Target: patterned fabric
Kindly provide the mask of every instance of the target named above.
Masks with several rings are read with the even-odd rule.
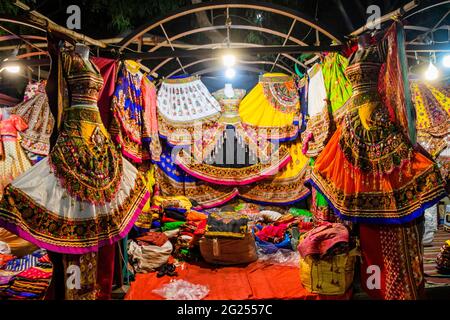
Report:
[[[117,152],[101,120],[96,103],[98,93],[102,86],[102,78],[92,63],[84,60],[74,52],[62,52],[62,59],[72,105],[65,110],[63,124],[55,146],[46,160],[41,161],[12,182],[8,187],[0,206],[0,225],[23,238],[43,248],[60,253],[82,254],[97,250],[102,246],[114,243],[128,233],[148,199],[149,194],[139,172]]]
[[[389,115],[377,92],[378,76],[383,55],[382,46],[372,46],[367,49],[356,53],[352,64],[345,71],[353,86],[353,94],[350,101],[350,107],[341,126],[337,129],[324,150],[317,159],[311,175],[313,184],[323,193],[332,205],[335,212],[344,219],[363,222],[384,223],[404,223],[422,215],[425,208],[436,202],[446,194],[442,178],[436,165],[423,155],[414,150],[398,127],[389,120]]]
[[[291,159],[289,163],[284,167],[273,177],[245,186],[239,187],[239,193],[242,198],[264,204],[283,205],[291,204],[301,200],[310,195],[310,190],[303,184],[309,177],[310,169],[308,165],[308,158],[302,154],[302,141],[298,140],[294,142],[290,142],[287,146]]]
[[[297,86],[293,78],[281,73],[268,73],[259,77],[259,82],[248,94],[242,101],[239,106],[239,114],[245,127],[254,129],[262,136],[266,139],[277,140],[290,140],[294,139],[298,136],[299,124],[299,110],[300,106]]]
[[[338,53],[329,53],[325,58],[322,68],[325,85],[328,99],[333,115],[340,109],[351,96],[352,92],[352,86],[344,72],[348,65],[348,60],[343,56]]]
[[[12,115],[7,120],[1,120],[1,114],[0,116],[0,200],[2,199],[4,190],[7,185],[22,173],[31,167],[31,165],[24,152],[17,138],[18,132],[26,129],[27,125],[20,116]]]
[[[423,265],[423,255],[419,229],[417,222],[398,226],[385,226],[360,224],[360,242],[362,255],[361,276],[362,276],[361,283],[367,294],[372,298],[388,300],[415,300],[423,297],[424,282]],[[367,272],[369,266],[377,265],[380,269],[380,273],[377,273],[381,278],[380,282],[381,288],[367,288],[367,284],[374,284],[373,276],[373,272]],[[372,275],[372,279],[368,278]]]
[[[386,62],[382,73],[379,80],[379,88],[382,95],[383,102],[390,112],[393,119],[412,144],[416,143],[415,115],[413,109],[408,77],[408,66],[405,48],[405,35],[403,27],[400,22],[394,22],[386,32],[381,43],[384,47],[382,55]]]
[[[170,153],[165,153],[161,157],[161,161],[157,165],[155,172],[156,183],[159,187],[160,192],[162,196],[173,196],[182,195],[194,200],[199,204],[199,208],[209,208],[221,205],[231,200],[239,194],[237,188],[226,186],[212,185],[192,177],[180,169],[172,162]]]
[[[246,236],[248,229],[248,216],[239,214],[234,212],[222,212],[218,213],[211,213],[208,217],[205,232],[205,237],[218,237],[243,238]]]
[[[322,68],[321,64],[316,64],[308,70],[307,98],[308,108],[308,118],[306,130],[302,134],[302,141],[304,141],[304,153],[309,157],[316,157],[323,149],[329,137],[331,130],[331,122],[330,113],[328,105],[328,100]]]
[[[450,139],[445,140],[450,134],[450,88],[448,83],[433,84],[429,83],[416,81],[411,84],[411,88],[413,100],[417,116],[417,120],[418,142],[435,158],[439,153],[450,145]]]
[[[96,300],[100,290],[99,285],[97,282],[98,260],[98,252],[92,252],[81,255],[63,255],[64,272],[65,276],[64,283],[66,283],[65,290],[65,300]],[[80,284],[80,288],[76,288],[75,285],[74,275],[78,275],[72,266],[75,266],[79,268]],[[66,284],[71,283],[71,286]]]
[[[257,132],[246,130],[241,124],[238,110],[238,106],[246,90],[233,89],[234,97],[227,97],[223,89],[214,93],[224,111],[219,120],[219,127],[224,129],[219,135],[215,135],[206,143],[201,146],[206,150],[202,150],[199,158],[197,143],[194,142],[194,155],[182,150],[177,154],[176,163],[182,170],[199,179],[213,184],[230,185],[245,185],[274,175],[291,160],[288,150],[283,146],[276,149],[275,145],[260,137]]]
[[[34,154],[41,156],[47,156],[50,148],[50,137],[52,133],[55,121],[50,109],[45,91],[45,86],[46,82],[44,81],[38,83],[29,83],[26,88],[23,102],[14,107],[11,113],[19,116],[27,123],[28,127],[20,133],[21,140],[20,143],[24,149]]]
[[[113,114],[113,119],[109,129],[115,140],[121,145],[123,154],[133,162],[140,163],[146,160],[150,159],[149,146],[151,139],[157,139],[155,132],[151,138],[150,109],[156,104],[156,96],[154,87],[139,70],[138,68],[133,68],[133,61],[125,61],[118,78],[112,104]]]

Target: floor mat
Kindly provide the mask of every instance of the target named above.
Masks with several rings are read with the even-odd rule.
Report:
[[[162,300],[162,297],[152,292],[152,290],[159,288],[164,284],[169,283],[171,279],[182,279],[195,284],[199,284],[208,286],[210,291],[205,300],[243,300],[288,299],[318,300],[322,299],[350,299],[351,291],[341,296],[325,296],[309,293],[306,289],[301,286],[298,268],[278,265],[273,265],[261,262],[255,262],[245,266],[238,266],[216,267],[205,264],[192,264],[184,263],[183,267],[177,268],[178,276],[173,278],[166,276],[157,279],[155,272],[146,274],[137,274],[136,279],[132,284],[125,298],[127,300]]]
[[[427,282],[427,286],[441,285],[445,285],[450,286],[450,275],[443,275],[437,272],[436,265],[436,258],[439,252],[445,241],[450,240],[450,233],[445,231],[441,228],[439,228],[435,235],[433,240],[432,245],[424,248],[424,269],[425,277]]]

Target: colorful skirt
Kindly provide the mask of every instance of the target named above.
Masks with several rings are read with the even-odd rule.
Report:
[[[155,175],[156,183],[162,196],[185,196],[199,204],[194,209],[203,209],[210,208],[222,205],[235,198],[239,193],[237,188],[230,186],[213,185],[197,179],[185,173],[174,164],[169,153],[163,153],[161,156],[161,161],[157,163],[157,167],[155,169]]]
[[[278,205],[288,205],[302,200],[310,195],[310,191],[303,183],[309,178],[310,170],[308,163],[308,159],[302,152],[302,145],[300,139],[287,145],[291,159],[289,163],[284,167],[273,177],[245,186],[239,186],[239,193],[242,199],[263,204]]]
[[[2,199],[4,191],[7,185],[17,177],[31,167],[31,165],[25,153],[17,139],[12,139],[6,140],[1,142],[4,145],[2,146],[3,150],[3,155],[0,156],[0,200]]]
[[[123,172],[116,195],[109,201],[102,204],[95,204],[85,201],[81,201],[62,187],[60,179],[54,173],[48,158],[41,161],[16,179],[6,188],[3,201],[0,205],[0,225],[14,233],[38,246],[54,252],[73,254],[81,254],[96,251],[102,246],[112,244],[126,235],[133,225],[150,195],[146,188],[145,184],[138,172],[127,160],[123,159]]]
[[[260,132],[265,132],[265,138],[284,141],[294,139],[298,136],[300,107],[298,90],[292,77],[286,75],[281,73],[267,73],[260,77],[259,83],[253,88],[241,102],[239,106],[239,114],[244,126],[257,130]]]
[[[408,222],[422,215],[425,209],[433,205],[446,195],[442,178],[436,164],[420,153],[413,151],[408,165],[393,169],[389,174],[376,175],[359,170],[355,170],[352,163],[348,161],[339,143],[342,130],[342,125],[336,131],[323,151],[316,160],[311,176],[311,183],[322,192],[337,214],[343,219],[355,222],[378,223],[392,223],[396,224]]]

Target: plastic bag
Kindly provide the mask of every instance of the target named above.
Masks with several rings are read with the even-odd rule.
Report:
[[[166,284],[159,288],[151,291],[163,297],[167,300],[200,300],[207,296],[209,292],[209,287],[202,285],[194,284],[184,280],[172,280],[170,283]]]
[[[297,267],[299,267],[300,255],[298,251],[294,251],[286,249],[279,249],[273,253],[268,253],[264,249],[258,248],[257,252],[258,256],[258,260],[261,261],[272,264],[279,265]]]

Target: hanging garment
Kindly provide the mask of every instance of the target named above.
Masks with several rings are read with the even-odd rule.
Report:
[[[100,71],[103,78],[103,86],[99,93],[97,105],[104,125],[108,129],[110,126],[111,119],[113,116],[111,110],[112,100],[114,95],[115,89],[116,80],[118,64],[119,64],[117,60],[99,57],[92,57],[92,60],[96,66]]]
[[[302,141],[304,141],[304,153],[309,157],[316,157],[323,149],[329,137],[331,130],[331,123],[328,102],[328,98],[321,64],[316,64],[308,70],[307,96],[308,106],[308,114],[309,118],[307,124],[306,130],[302,134]]]
[[[310,195],[310,190],[303,183],[309,179],[310,168],[308,164],[308,158],[302,152],[302,144],[299,138],[298,140],[288,143],[286,146],[289,151],[291,158],[290,162],[284,167],[273,177],[253,183],[249,185],[238,187],[241,198],[263,204],[280,205],[288,205],[302,200]]]
[[[161,161],[157,163],[155,170],[156,183],[162,196],[183,196],[196,201],[198,205],[197,209],[214,207],[222,205],[235,198],[238,194],[237,188],[229,186],[223,186],[210,184],[194,178],[189,175],[175,165],[171,157],[171,152],[166,152],[161,155]]]
[[[324,194],[332,205],[336,214],[345,219],[360,222],[383,223],[405,223],[422,215],[425,209],[446,195],[443,185],[443,181],[436,164],[414,149],[396,124],[390,121],[387,109],[382,102],[377,89],[378,76],[385,50],[382,42],[379,46],[372,46],[355,54],[352,64],[345,70],[353,86],[353,92],[348,110],[343,120],[323,151],[317,158],[311,176],[313,184]]]
[[[437,157],[445,148],[450,148],[450,87],[448,83],[443,83],[433,84],[425,82],[416,81],[411,84],[412,95],[417,117],[416,125],[418,137],[418,143],[428,151],[433,157]]]
[[[123,155],[135,163],[141,163],[146,160],[150,159],[149,147],[151,138],[150,135],[150,110],[152,101],[156,98],[154,90],[142,89],[145,86],[150,86],[149,82],[133,62],[126,60],[122,67],[117,82],[112,104],[113,114],[113,118],[109,130],[113,137],[121,147]],[[143,93],[144,90],[149,96],[144,99]]]
[[[97,95],[103,84],[102,77],[92,63],[85,61],[76,52],[63,52],[61,56],[72,103],[65,111],[63,124],[55,146],[50,153],[48,158],[41,161],[12,182],[6,189],[3,201],[0,204],[0,225],[33,243],[48,250],[62,253],[79,254],[97,251],[99,247],[113,243],[126,235],[132,226],[149,196],[143,180],[137,170],[121,156],[114,146],[100,118],[97,106]]]
[[[18,133],[27,129],[27,125],[21,117],[17,115],[11,115],[6,119],[2,119],[4,115],[0,114],[0,200],[3,196],[4,190],[8,184],[21,174],[31,167],[31,165],[27,157],[18,140]],[[6,109],[2,109],[5,113],[9,113]]]
[[[28,126],[23,132],[19,133],[21,139],[20,143],[24,150],[28,152],[30,160],[34,161],[39,160],[39,158],[48,155],[50,147],[50,137],[52,133],[55,121],[50,109],[45,91],[46,81],[34,83],[29,83],[26,88],[23,102],[14,107],[11,113],[20,116]]]
[[[158,92],[157,100],[159,133],[171,146],[189,146],[204,133],[206,137],[210,130],[214,131],[217,125],[216,121],[220,118],[221,108],[216,99],[211,95],[206,87],[197,76],[183,78],[169,79],[164,80]]]
[[[293,78],[285,74],[279,73],[267,73],[259,77],[259,82],[248,94],[242,101],[239,106],[239,114],[245,128],[251,128],[259,133],[259,135],[267,139],[284,141],[295,139],[298,135],[300,118],[299,120],[300,112],[299,93],[295,82]]]
[[[345,104],[352,95],[352,86],[344,72],[348,65],[348,59],[336,52],[330,53],[325,57],[322,68],[324,82],[327,94],[327,98],[333,115],[333,120],[337,121],[342,116],[345,111]],[[340,109],[344,106],[343,110]]]
[[[223,111],[216,127],[216,135],[208,135],[210,139],[201,139],[194,141],[190,152],[186,152],[185,148],[176,155],[176,164],[184,171],[196,178],[211,183],[231,186],[244,185],[264,179],[277,174],[279,170],[288,164],[291,159],[286,146],[277,146],[265,139],[253,130],[244,128],[239,115],[238,106],[245,94],[245,90],[239,89],[233,89],[234,97],[227,97],[223,89],[213,93],[221,105]]]

